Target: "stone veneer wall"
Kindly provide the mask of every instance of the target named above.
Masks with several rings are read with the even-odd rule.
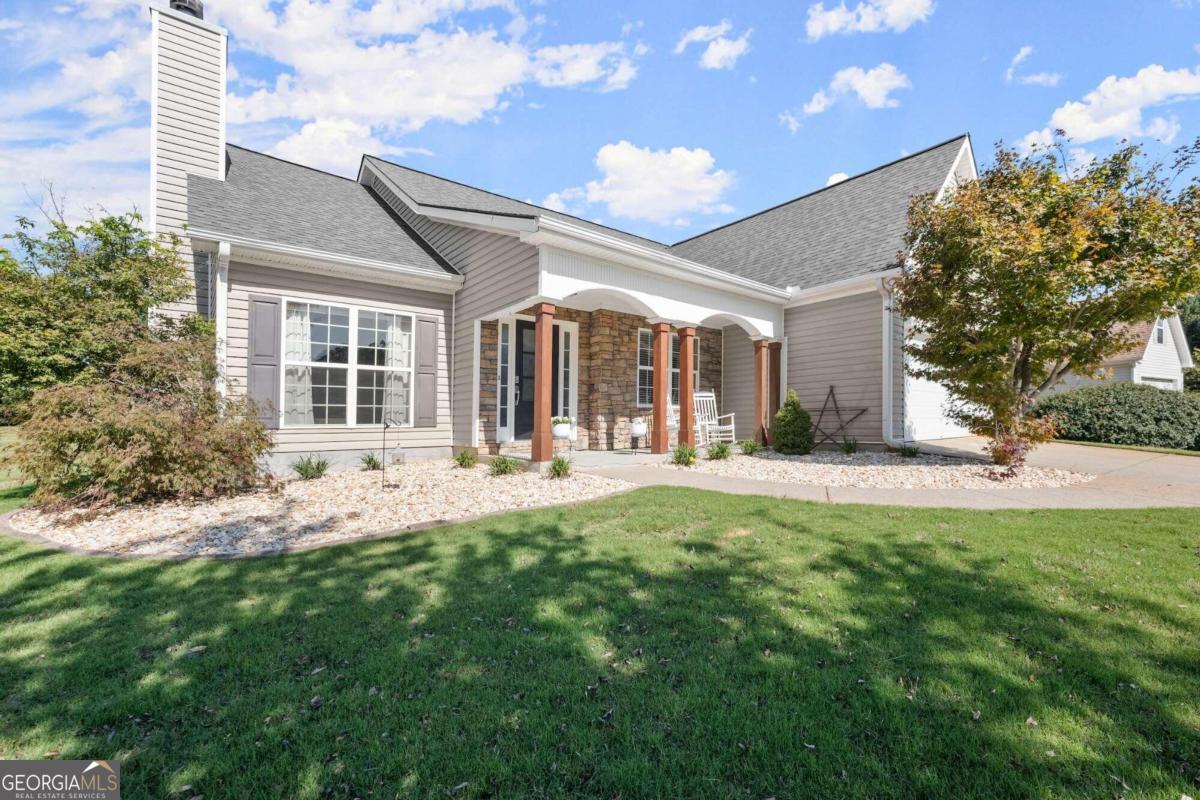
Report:
[[[574,415],[578,421],[578,440],[574,449],[610,450],[631,447],[630,426],[632,418],[651,415],[651,408],[637,406],[638,329],[650,327],[645,319],[636,315],[602,309],[590,313],[559,307],[555,319],[577,322],[579,326],[579,341],[576,346],[579,394]],[[484,320],[481,324],[480,393],[480,451],[491,454],[501,452],[525,453],[529,448],[529,442],[496,443],[497,335],[497,322]],[[700,356],[700,383],[697,390],[715,390],[720,408],[722,385],[722,333],[720,329],[700,328],[697,334]],[[571,450],[571,442],[555,441],[555,451]],[[648,447],[648,439],[637,443],[642,447]]]

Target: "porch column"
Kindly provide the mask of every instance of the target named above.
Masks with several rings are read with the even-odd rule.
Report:
[[[668,411],[670,399],[671,327],[667,322],[656,322],[651,325],[653,336],[653,429],[651,433],[651,452],[657,454],[666,454],[669,448]]]
[[[768,443],[773,442],[773,429],[775,417],[780,407],[781,373],[781,360],[782,342],[771,342],[768,346],[768,384],[767,417],[766,427]]]
[[[764,425],[766,413],[767,371],[768,342],[762,339],[754,340],[755,374],[755,420],[753,434],[754,439],[764,445],[767,441]]]
[[[695,389],[693,385],[694,377],[692,366],[694,362],[696,327],[681,327],[676,330],[679,337],[680,371],[679,429],[678,436],[679,443],[695,446],[694,415],[693,393]]]
[[[553,455],[553,440],[551,426],[553,368],[553,325],[555,306],[547,302],[534,306],[535,322],[535,354],[532,445],[531,450],[531,461],[535,463],[551,461]]]

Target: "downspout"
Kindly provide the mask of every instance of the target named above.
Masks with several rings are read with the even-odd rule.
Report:
[[[882,299],[882,347],[883,359],[882,416],[882,439],[888,447],[899,449],[905,443],[896,439],[893,434],[894,400],[894,352],[892,331],[893,321],[891,279],[879,279],[878,290]]]

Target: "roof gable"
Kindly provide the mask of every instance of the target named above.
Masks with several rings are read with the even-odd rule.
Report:
[[[440,209],[533,219],[540,216],[548,217],[657,250],[668,250],[666,244],[591,221],[477,188],[368,155],[363,158],[420,205]]]
[[[777,286],[809,288],[892,268],[903,245],[910,197],[942,189],[969,138],[965,134],[915,154],[673,245],[670,252],[706,265]]]
[[[227,175],[225,181],[194,175],[188,175],[188,226],[195,229],[417,269],[435,274],[458,274],[368,188],[354,181],[229,144],[227,148]]]

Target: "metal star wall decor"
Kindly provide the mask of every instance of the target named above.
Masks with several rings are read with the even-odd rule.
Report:
[[[837,402],[835,387],[831,385],[828,392],[821,410],[814,427],[814,431],[822,437],[817,441],[815,446],[819,446],[825,442],[838,443],[838,435],[844,432],[847,427],[859,417],[866,413],[867,407],[854,411],[848,410],[844,413]],[[831,404],[838,427],[830,432],[822,428],[822,423]],[[849,418],[844,418],[843,413],[852,414]]]

